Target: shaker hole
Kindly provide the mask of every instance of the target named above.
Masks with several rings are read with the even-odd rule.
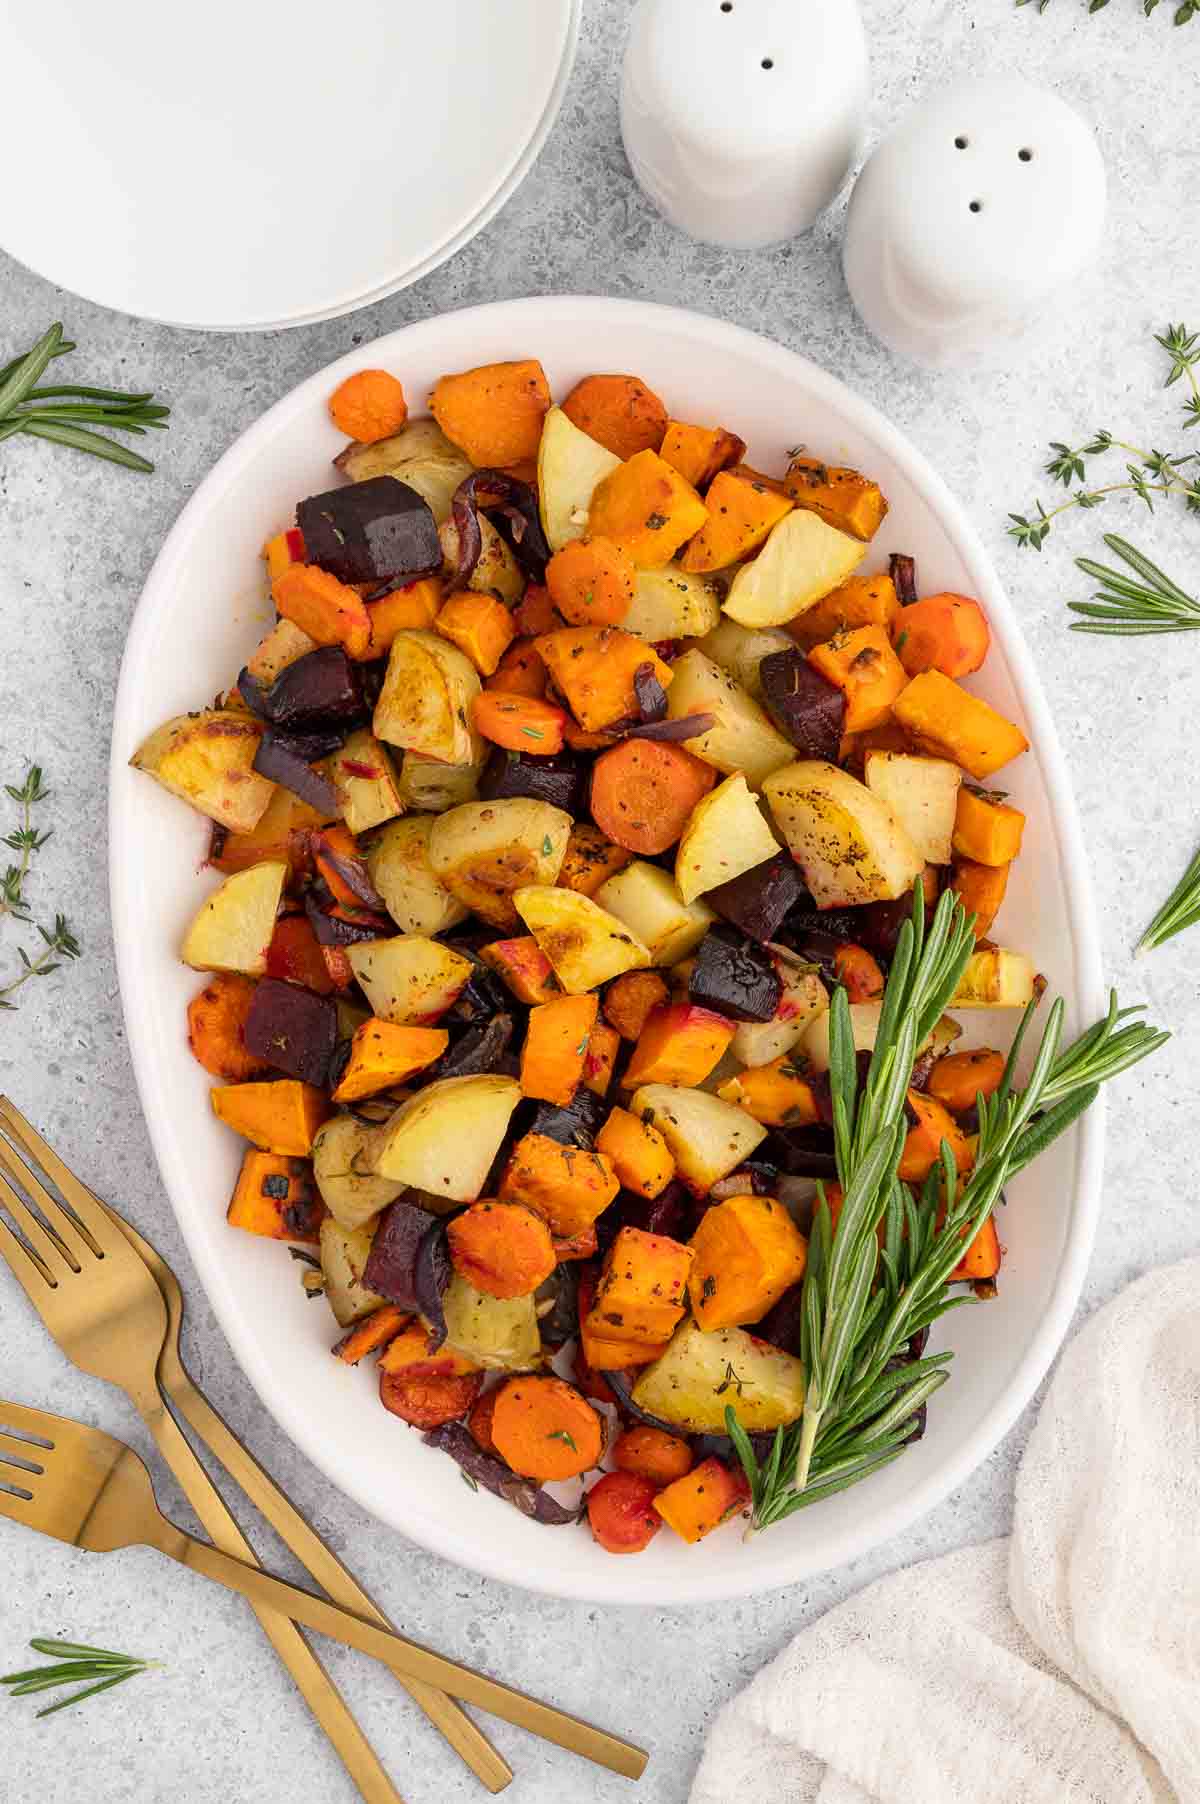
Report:
[[[969,203],[969,210],[976,215],[982,211],[982,202],[978,200],[974,200]]]
[[[774,62],[772,58],[769,57],[762,59],[761,66],[763,70],[768,71],[772,70],[774,66]]]
[[[1025,147],[1018,151],[1019,160],[1027,163],[1033,160],[1033,153],[1032,149]]]
[[[732,0],[722,0],[720,8],[721,12],[727,14],[733,12],[733,7]]]
[[[955,138],[954,142],[956,149],[963,150],[968,147],[968,139],[964,136],[960,135]]]

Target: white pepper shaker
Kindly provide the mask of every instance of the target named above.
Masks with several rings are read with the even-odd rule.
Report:
[[[1106,175],[1090,125],[1058,95],[1012,75],[998,75],[958,82],[919,102],[874,152],[856,182],[849,206],[844,251],[845,276],[854,304],[871,332],[894,350],[932,367],[966,367],[997,362],[1047,310],[1052,296],[1076,277],[1097,250],[1106,212]]]
[[[621,87],[621,126],[626,152],[639,185],[670,222],[697,239],[724,246],[760,247],[807,230],[841,188],[858,151],[868,92],[867,40],[855,0],[639,0],[626,52]]]

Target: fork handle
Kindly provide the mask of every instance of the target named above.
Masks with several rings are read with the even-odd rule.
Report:
[[[405,1678],[415,1678],[485,1710],[616,1773],[634,1779],[640,1778],[649,1757],[644,1751],[582,1721],[349,1613],[340,1607],[225,1554],[159,1518],[159,1533],[153,1543],[163,1554],[221,1584],[375,1658]]]
[[[170,1394],[176,1408],[290,1550],[334,1601],[388,1629],[391,1625],[381,1610],[235,1435],[179,1362],[171,1375]],[[419,1707],[492,1794],[510,1784],[513,1772],[479,1728],[452,1697],[413,1678],[400,1678]]]

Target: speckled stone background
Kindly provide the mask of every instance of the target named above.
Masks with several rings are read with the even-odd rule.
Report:
[[[682,1804],[711,1715],[799,1627],[879,1574],[1005,1529],[1028,1414],[972,1479],[912,1531],[851,1567],[777,1594],[692,1612],[588,1609],[511,1591],[427,1556],[341,1498],[282,1438],[235,1367],[195,1280],[156,1175],[128,1063],[109,935],[104,816],[110,713],[128,620],[160,540],[200,477],[267,405],[347,348],[406,322],[477,301],[540,292],[608,292],[672,302],[736,320],[809,354],[879,406],[931,457],[964,501],[1014,600],[1036,652],[1074,775],[1098,897],[1108,969],[1125,999],[1142,998],[1177,1037],[1153,1067],[1119,1084],[1111,1106],[1105,1214],[1081,1310],[1089,1312],[1140,1271],[1197,1249],[1200,932],[1134,966],[1128,949],[1200,839],[1200,812],[1188,755],[1200,709],[1200,648],[1189,639],[1094,641],[1066,633],[1063,600],[1084,593],[1071,556],[1097,547],[1101,528],[1126,530],[1193,591],[1200,586],[1200,520],[1123,501],[1070,520],[1037,557],[1005,537],[1006,512],[1051,494],[1040,468],[1050,437],[1080,441],[1101,424],[1141,444],[1178,445],[1181,389],[1160,390],[1166,361],[1151,339],[1169,318],[1200,324],[1199,154],[1192,131],[1200,69],[1200,24],[1173,30],[1168,0],[1148,22],[1132,0],[1089,18],[1080,0],[1053,0],[1044,16],[1001,0],[863,0],[872,42],[874,138],[926,91],[954,76],[1011,67],[1053,85],[1095,123],[1112,182],[1110,226],[1101,268],[1058,306],[1043,338],[1006,373],[973,379],[927,375],[889,356],[855,321],[840,274],[841,204],[808,236],[767,253],[725,254],[688,242],[656,217],[633,184],[618,139],[616,91],[629,0],[586,0],[580,55],[561,116],[536,169],[497,220],[449,264],[410,290],[348,319],[275,336],[213,337],[147,326],[64,295],[0,255],[0,363],[60,317],[81,346],[73,377],[154,388],[175,410],[150,480],[28,441],[0,446],[0,778],[13,779],[36,757],[56,793],[42,818],[54,828],[29,889],[41,917],[64,908],[85,943],[81,964],[23,992],[20,1012],[0,1016],[0,1086],[32,1113],[80,1172],[148,1231],[179,1272],[188,1298],[188,1353],[212,1399],[369,1586],[415,1635],[645,1742],[654,1758],[639,1793],[650,1804]],[[146,1552],[88,1559],[0,1523],[0,1666],[15,1665],[30,1634],[61,1633],[164,1658],[169,1668],[43,1726],[25,1704],[2,1704],[0,1791],[7,1804],[151,1804],[183,1798],[190,1804],[346,1804],[353,1791],[243,1606]],[[479,1796],[476,1785],[380,1671],[324,1645],[410,1804],[449,1804]],[[5,1391],[145,1442],[123,1399],[76,1374],[36,1325],[16,1287],[0,1269]],[[495,1738],[516,1766],[518,1804],[620,1800],[630,1789],[498,1724]],[[11,973],[22,933],[0,922],[0,972]],[[258,1546],[285,1573],[290,1560],[262,1534]],[[188,1512],[167,1481],[163,1502],[185,1522]]]

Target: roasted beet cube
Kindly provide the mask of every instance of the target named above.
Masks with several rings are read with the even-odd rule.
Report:
[[[256,685],[257,700],[249,686],[255,683],[246,672],[238,681],[244,700],[277,728],[306,733],[318,728],[348,724],[366,714],[359,671],[341,646],[320,647],[287,666],[267,690]]]
[[[345,583],[377,583],[399,578],[407,582],[435,573],[442,565],[442,551],[434,518],[424,497],[391,475],[383,475],[307,498],[297,506],[297,522],[303,534],[309,560]]]
[[[269,728],[264,732],[252,764],[255,771],[284,788],[320,813],[336,814],[339,807],[338,793],[329,779],[315,769],[308,757],[310,747],[306,739],[296,740]]]
[[[769,654],[760,661],[759,670],[763,702],[774,723],[806,758],[837,762],[843,731],[845,700],[843,693],[815,670],[799,649],[789,649]]]
[[[281,980],[267,978],[257,985],[245,1023],[244,1039],[247,1049],[268,1062],[272,1067],[303,1082],[323,1088],[338,1040],[338,1014],[333,999]]]
[[[362,1286],[406,1310],[417,1312],[421,1307],[416,1288],[416,1266],[421,1245],[428,1231],[439,1220],[436,1216],[401,1198],[386,1207],[380,1218],[362,1275]]]
[[[497,747],[491,755],[480,782],[479,795],[482,800],[525,797],[550,803],[576,817],[586,816],[590,771],[589,766],[569,752],[540,757]]]
[[[772,940],[788,912],[806,893],[802,875],[790,853],[782,850],[778,855],[707,892],[703,898],[715,911],[746,935],[758,941]]]
[[[547,1137],[565,1145],[576,1145],[590,1151],[595,1137],[609,1114],[609,1105],[581,1083],[569,1104],[562,1106],[542,1102],[536,1111],[530,1131]]]
[[[766,1022],[773,1018],[782,997],[782,981],[771,959],[760,945],[728,925],[711,928],[698,947],[687,990],[691,1002],[739,1021]]]

